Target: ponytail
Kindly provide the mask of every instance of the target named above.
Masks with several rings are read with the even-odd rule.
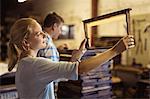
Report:
[[[15,66],[18,60],[18,52],[16,47],[13,43],[9,41],[9,49],[8,53],[9,57],[8,70],[9,71],[11,71]]]
[[[10,36],[9,47],[8,52],[9,60],[8,67],[8,71],[10,71],[14,68],[18,61],[18,57],[21,57],[19,56],[23,49],[22,43],[19,42],[22,42],[27,34],[27,33],[31,33],[33,31],[29,30],[28,26],[29,27],[34,27],[35,25],[36,23],[37,25],[37,21],[31,18],[22,18],[18,20],[13,24],[13,25],[10,30]]]

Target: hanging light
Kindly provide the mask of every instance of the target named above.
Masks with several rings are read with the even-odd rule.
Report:
[[[18,2],[22,3],[23,2],[28,1],[26,0],[18,0]]]

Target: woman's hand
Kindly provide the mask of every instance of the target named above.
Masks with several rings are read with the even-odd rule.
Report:
[[[87,41],[87,39],[84,39],[81,43],[79,49],[77,50],[73,50],[72,55],[71,61],[74,62],[75,61],[79,61],[86,51],[85,46],[85,45]]]
[[[134,39],[133,35],[128,35],[119,40],[117,44],[113,47],[113,50],[118,54],[122,53],[122,52],[131,48],[135,47]]]

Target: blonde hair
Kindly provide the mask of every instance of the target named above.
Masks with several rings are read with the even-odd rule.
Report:
[[[10,31],[10,36],[9,47],[8,52],[9,60],[8,67],[8,71],[11,71],[15,66],[17,62],[20,55],[20,51],[23,50],[22,46],[22,42],[25,37],[26,35],[27,37],[27,34],[32,32],[32,28],[36,25],[34,24],[37,24],[37,21],[31,18],[22,18],[18,20],[13,24],[13,25]]]

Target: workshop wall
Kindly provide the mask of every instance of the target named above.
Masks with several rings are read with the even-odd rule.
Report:
[[[131,50],[130,61],[133,61],[134,58],[135,60],[134,59],[135,63],[140,64],[142,64],[144,66],[145,66],[150,63],[150,38],[149,40],[150,34],[150,13],[147,14],[144,14],[132,16],[132,30],[135,36],[135,40],[136,46],[133,50]]]
[[[135,36],[136,47],[135,48],[125,52],[122,55],[122,64],[127,65],[125,64],[131,65],[134,59],[137,64],[142,64],[143,66],[147,66],[145,65],[150,64],[150,43],[149,45],[150,41],[149,39],[148,41],[148,37],[150,37],[150,29],[149,31],[150,25],[150,20],[148,19],[150,16],[150,1],[148,0],[116,0],[118,1],[112,0],[100,0],[99,4],[99,8],[98,11],[99,15],[105,14],[108,13],[122,9],[128,8],[132,8],[131,13],[131,19],[132,31]],[[139,33],[137,32],[140,32],[140,36],[141,42],[139,46]],[[147,31],[145,30],[147,27]],[[109,27],[112,28],[113,30],[113,27]]]

